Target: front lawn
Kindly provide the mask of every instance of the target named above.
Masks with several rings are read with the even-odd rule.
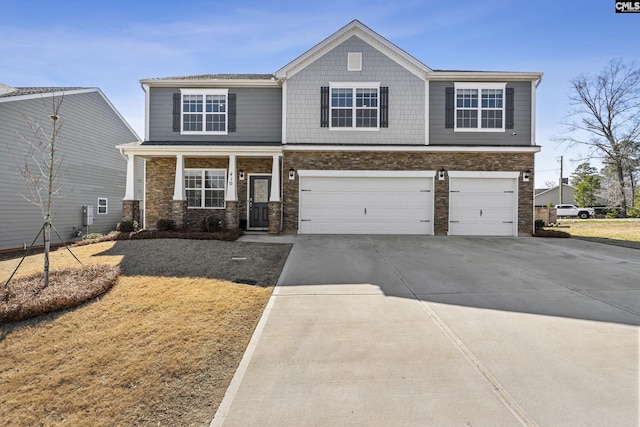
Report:
[[[572,236],[581,237],[591,237],[640,242],[640,220],[636,219],[613,219],[591,220],[572,220],[559,220],[560,226],[567,227],[561,229],[569,232]]]
[[[125,425],[205,426],[209,424],[232,378],[286,259],[290,246],[211,241],[196,241],[159,239],[100,243],[74,248],[74,253],[86,264],[120,265],[121,274],[115,286],[104,295],[74,309],[0,327],[0,417],[4,425],[19,426],[46,425],[120,426]],[[52,268],[77,267],[77,263],[64,249],[51,253]],[[42,255],[34,255],[26,260],[18,274],[25,275],[42,269]],[[0,287],[5,282],[19,261],[14,259],[0,262]]]

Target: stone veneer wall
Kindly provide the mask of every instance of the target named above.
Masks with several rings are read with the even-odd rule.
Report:
[[[517,171],[534,170],[534,153],[496,153],[424,152],[369,152],[323,151],[307,152],[285,151],[283,170],[287,171],[291,168],[298,170],[389,170],[393,171],[410,170],[441,170],[439,169],[462,171]],[[534,177],[532,172],[528,183],[519,178],[518,199],[518,235],[529,236],[533,233],[533,193]],[[449,190],[449,177],[442,181],[435,176],[434,211],[434,234],[439,235],[446,235],[448,231]],[[285,232],[298,232],[298,203],[300,178],[296,175],[296,180],[284,179],[283,218]]]
[[[146,222],[145,224],[148,229],[155,229],[158,219],[171,219],[172,213],[172,202],[173,196],[176,161],[175,157],[167,158],[154,158],[146,162]]]

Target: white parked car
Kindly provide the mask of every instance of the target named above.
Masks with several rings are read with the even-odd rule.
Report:
[[[582,219],[586,219],[595,215],[595,212],[593,208],[579,208],[574,205],[564,204],[560,205],[556,205],[555,207],[557,210],[557,217],[578,217]]]

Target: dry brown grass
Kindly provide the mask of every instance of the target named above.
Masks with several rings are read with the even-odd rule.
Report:
[[[565,230],[569,232],[572,236],[581,237],[590,237],[601,238],[625,241],[631,241],[640,242],[640,220],[621,220],[615,219],[613,220],[563,220],[559,223],[563,226],[569,226]]]
[[[215,258],[191,267],[192,277],[186,277],[183,270],[171,277],[168,266],[163,265],[161,275],[141,274],[153,259],[164,265],[170,255],[176,265],[189,261],[191,244],[177,240],[163,241],[146,240],[134,242],[105,242],[74,249],[74,253],[86,264],[106,263],[121,266],[122,274],[114,287],[98,300],[58,315],[50,315],[13,325],[4,325],[0,329],[0,417],[4,425],[21,426],[44,425],[50,426],[73,425],[93,426],[154,425],[207,426],[213,416],[225,392],[272,290],[272,286],[248,286],[211,278],[216,272],[216,265],[224,266],[231,247],[218,245],[229,242],[194,242],[195,245],[208,245],[207,256]],[[57,251],[51,255],[54,267],[67,266],[76,262],[65,252]],[[18,260],[0,261],[0,279],[6,280]],[[290,247],[274,245],[268,249],[271,255],[280,252],[280,270]],[[22,275],[41,268],[41,255],[29,260]],[[264,247],[253,247],[244,245],[239,250],[250,258],[265,251]],[[232,273],[227,265],[226,274],[241,274],[250,279],[248,272]],[[203,246],[195,246],[203,258]],[[174,242],[179,248],[171,256]]]

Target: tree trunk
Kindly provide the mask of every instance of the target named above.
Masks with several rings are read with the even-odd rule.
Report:
[[[49,283],[49,264],[50,242],[50,236],[51,226],[50,219],[48,216],[45,221],[44,228],[44,267],[43,274],[44,288],[48,287]]]
[[[623,218],[627,218],[627,201],[625,187],[624,172],[624,168],[622,163],[620,159],[616,159],[617,176],[619,184],[621,199],[621,211],[622,209],[621,215]]]

